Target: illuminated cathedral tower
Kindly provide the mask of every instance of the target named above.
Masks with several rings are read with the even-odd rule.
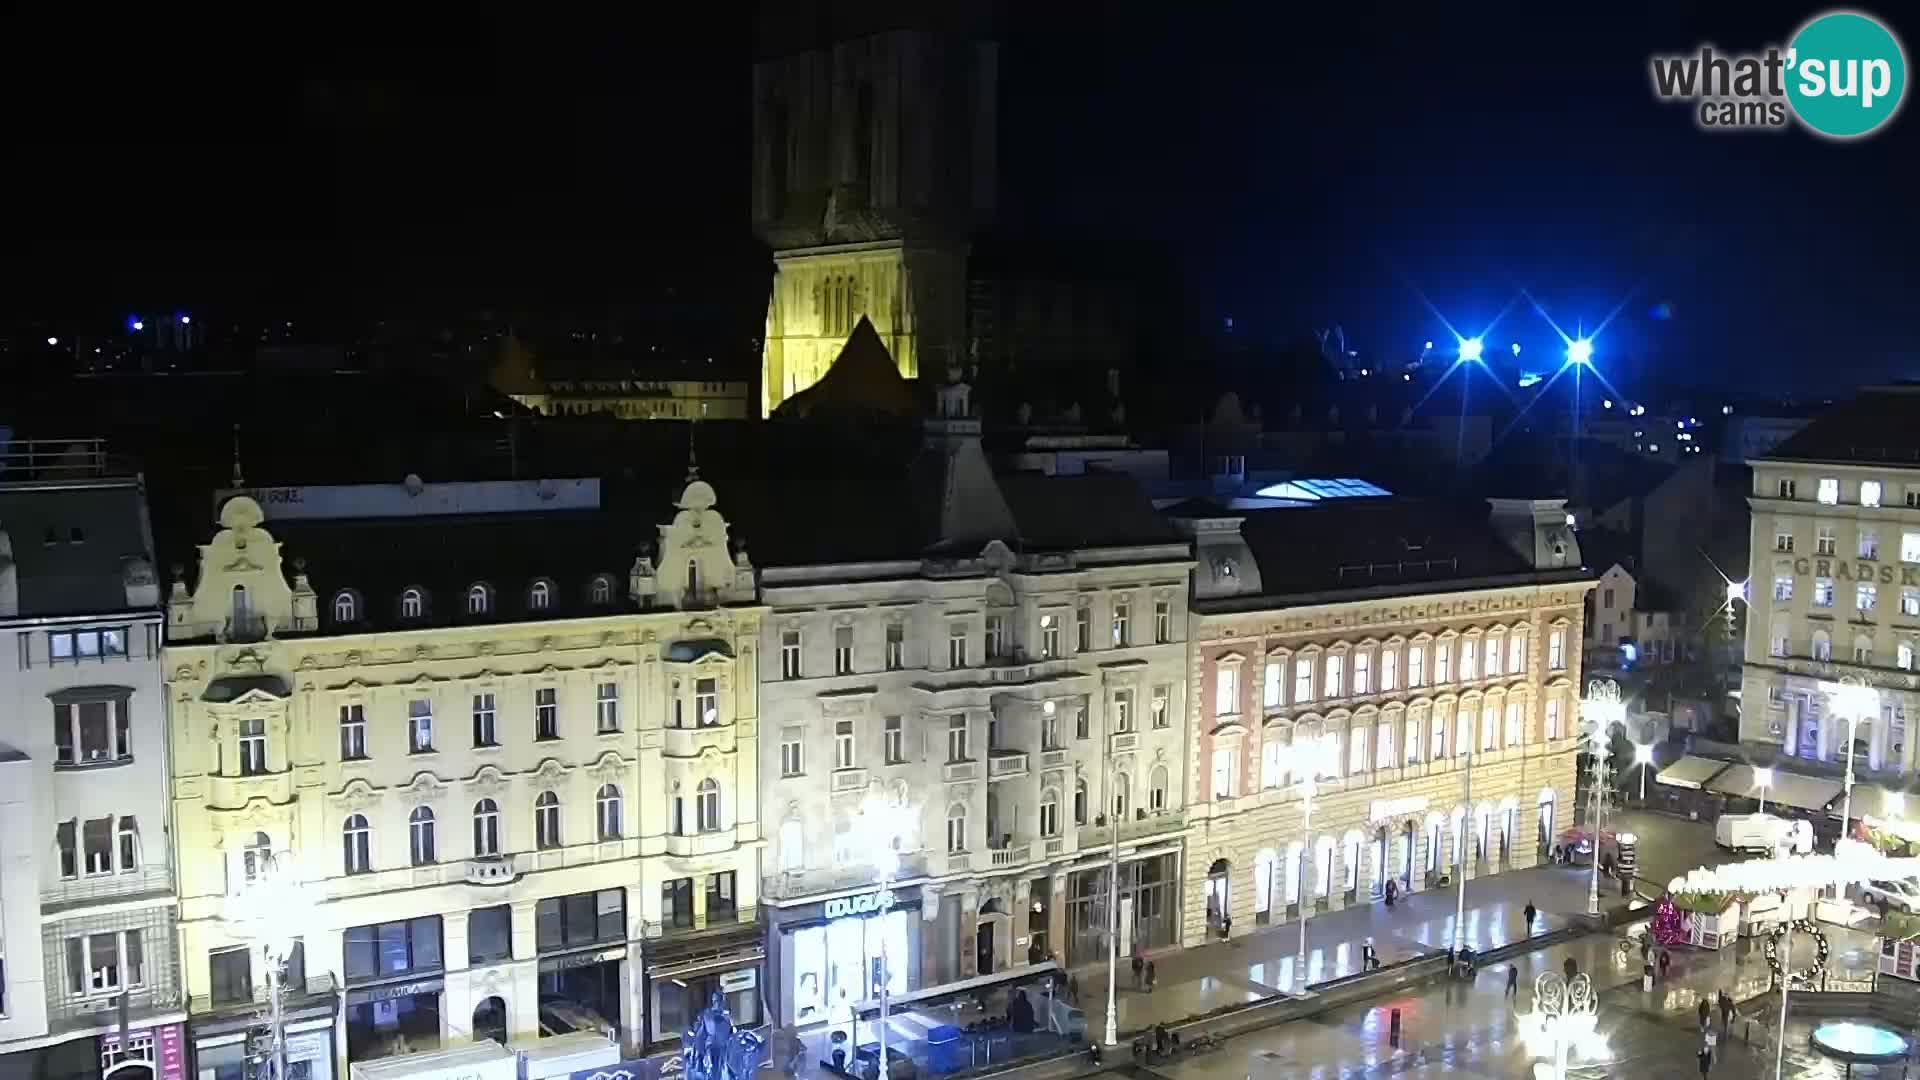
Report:
[[[894,14],[895,4],[856,0],[768,5],[758,20],[754,89],[753,227],[774,253],[775,269],[768,308],[762,372],[762,405],[765,415],[824,375],[864,315],[907,378],[965,357],[968,238],[994,211],[997,55],[978,5],[909,17]]]

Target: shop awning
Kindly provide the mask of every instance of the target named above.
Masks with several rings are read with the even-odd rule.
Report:
[[[1873,784],[1856,784],[1852,792],[1851,815],[1855,820],[1868,816],[1883,818],[1897,818],[1920,817],[1920,793],[1910,793]],[[1838,819],[1842,810],[1841,802],[1835,802],[1830,812],[1831,817]]]
[[[1690,755],[1686,755],[1660,771],[1655,777],[1657,783],[1698,790],[1702,788],[1723,770],[1730,767],[1730,762]]]
[[[1820,811],[1841,792],[1841,783],[1833,779],[1800,775],[1775,767],[1765,794],[1768,803],[1789,806],[1810,811]],[[1749,798],[1759,798],[1760,790],[1754,781],[1753,767],[1738,763],[1729,767],[1706,784],[1706,790],[1719,794]]]

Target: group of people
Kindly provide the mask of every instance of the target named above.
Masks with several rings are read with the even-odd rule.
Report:
[[[1736,1014],[1736,1008],[1731,994],[1723,988],[1717,991],[1712,1005],[1705,998],[1698,1003],[1698,1021],[1702,1041],[1698,1056],[1700,1072],[1703,1077],[1708,1076],[1720,1039],[1729,1036]],[[1720,1019],[1719,1030],[1715,1031],[1712,1022],[1713,1013],[1717,1007]]]

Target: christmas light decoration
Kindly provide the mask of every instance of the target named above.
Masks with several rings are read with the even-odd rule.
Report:
[[[1670,894],[1658,900],[1650,927],[1650,932],[1656,943],[1664,946],[1687,943],[1689,939],[1684,916]]]
[[[1810,919],[1797,919],[1776,927],[1765,941],[1765,953],[1768,966],[1775,979],[1785,979],[1802,988],[1813,987],[1826,972],[1830,955],[1830,945],[1820,925]],[[1801,969],[1791,969],[1786,966],[1789,957],[1781,955],[1780,940],[1793,932],[1812,933],[1816,944],[1816,957],[1812,966]]]
[[[1556,972],[1545,972],[1536,977],[1533,1009],[1517,1018],[1521,1037],[1530,1056],[1552,1059],[1552,1075],[1558,1080],[1566,1077],[1569,1063],[1575,1055],[1590,1061],[1605,1059],[1611,1053],[1605,1037],[1597,1028],[1597,999],[1590,977],[1582,972],[1569,981]]]
[[[1806,855],[1698,868],[1672,880],[1667,888],[1674,893],[1733,892],[1780,892],[1803,888],[1821,888],[1846,882],[1876,880],[1901,880],[1920,876],[1920,857],[1896,857],[1883,855],[1868,844],[1849,838],[1840,840],[1833,855]]]

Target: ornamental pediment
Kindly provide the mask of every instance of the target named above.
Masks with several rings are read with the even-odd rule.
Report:
[[[380,795],[366,779],[356,778],[348,782],[342,790],[330,796],[330,800],[343,810],[354,812],[363,812],[377,805],[380,800]]]
[[[497,767],[490,764],[481,767],[474,775],[465,781],[466,786],[482,796],[496,796],[505,792],[509,783]]]
[[[619,779],[626,771],[627,763],[618,752],[610,751],[603,753],[600,757],[588,770],[591,776],[603,783],[610,783]]]
[[[532,774],[536,783],[548,787],[556,785],[564,778],[569,769],[557,759],[549,757],[543,760]]]
[[[426,801],[437,801],[447,794],[447,785],[432,773],[427,771],[418,772],[404,790],[415,800]]]

